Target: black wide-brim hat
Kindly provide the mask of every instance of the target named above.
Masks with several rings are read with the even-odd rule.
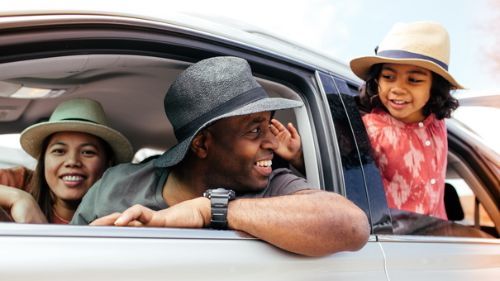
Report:
[[[265,90],[261,87],[253,76],[247,60],[235,57],[213,57],[199,62],[190,66],[178,76],[169,89],[164,100],[165,112],[173,127],[178,143],[165,152],[162,156],[156,159],[155,166],[160,167],[170,167],[176,165],[184,158],[194,136],[207,125],[223,118],[277,110],[294,108],[302,106],[303,102],[282,98],[270,98]]]

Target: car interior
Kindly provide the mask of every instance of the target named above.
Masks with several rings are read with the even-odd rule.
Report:
[[[25,128],[38,122],[47,120],[55,107],[63,100],[79,97],[86,97],[99,101],[105,109],[109,123],[129,139],[136,153],[133,162],[139,162],[150,156],[160,154],[176,143],[172,127],[165,115],[163,105],[163,98],[169,87],[179,73],[191,64],[185,61],[148,56],[117,54],[91,54],[41,58],[0,64],[0,134],[18,134]],[[297,126],[301,135],[302,141],[307,149],[314,151],[314,143],[305,108],[298,109],[278,111],[274,116],[283,123],[291,122]],[[300,94],[286,86],[267,79],[257,77],[258,82],[264,87],[270,96],[301,100]],[[305,158],[308,180],[319,185],[319,178],[316,166],[309,163],[317,163],[314,153],[308,153]],[[33,162],[23,156],[22,162],[14,164],[33,167]],[[1,163],[9,160],[0,158]]]

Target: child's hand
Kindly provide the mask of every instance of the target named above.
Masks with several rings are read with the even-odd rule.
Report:
[[[303,171],[303,158],[301,148],[301,141],[300,136],[295,128],[292,123],[288,123],[286,128],[279,120],[273,119],[271,120],[270,129],[271,131],[278,141],[278,147],[274,152],[285,160],[289,162],[296,168]]]

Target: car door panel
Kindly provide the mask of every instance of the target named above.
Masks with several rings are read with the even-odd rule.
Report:
[[[262,241],[234,231],[150,228],[129,228],[107,227],[31,225],[0,223],[0,243],[3,255],[0,256],[0,275],[2,280],[95,280],[270,280],[386,280],[383,264],[383,256],[379,245],[373,237],[364,248],[356,252],[345,252],[318,258],[301,256],[281,250]]]
[[[494,239],[463,238],[445,237],[380,235],[378,237],[386,259],[386,265],[388,276],[391,281],[406,280],[404,281],[419,280],[453,280],[457,281],[462,280],[479,280],[484,281],[497,280],[500,275],[500,244],[498,240]]]

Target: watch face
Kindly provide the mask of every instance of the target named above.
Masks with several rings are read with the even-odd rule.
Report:
[[[231,200],[235,198],[235,193],[233,190],[222,188],[217,188],[215,189],[210,189],[206,190],[203,194],[203,196],[210,199],[210,198],[215,197],[226,197],[230,200]]]

